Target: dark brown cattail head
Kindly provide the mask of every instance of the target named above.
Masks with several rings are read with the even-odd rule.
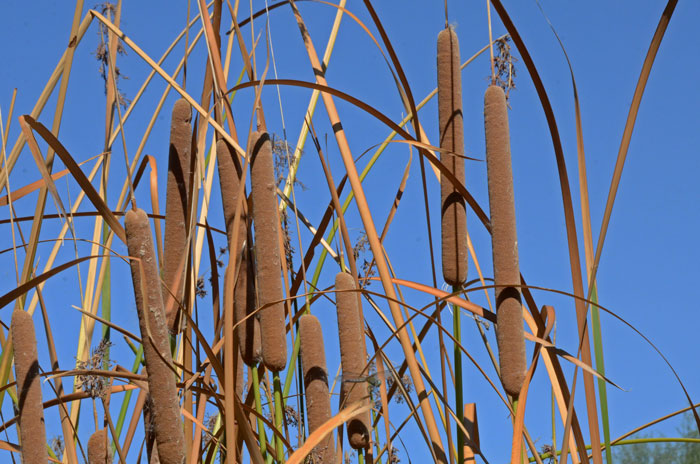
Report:
[[[331,418],[331,410],[324,345],[320,321],[314,315],[306,314],[299,319],[299,326],[300,348],[303,371],[309,432],[312,433]],[[320,464],[327,464],[334,463],[336,458],[333,434],[331,433],[317,445],[312,452],[313,462]]]
[[[271,141],[268,134],[253,132],[251,136],[250,148],[248,153],[251,158],[251,191],[255,238],[255,255],[259,306],[264,307],[260,312],[261,339],[263,362],[269,370],[277,372],[285,369],[287,358],[285,315],[281,277],[281,265],[279,244],[280,224],[277,209],[276,192]]]
[[[238,202],[238,195],[241,177],[241,166],[236,153],[224,139],[218,141],[216,147],[218,168],[225,224],[229,245],[233,250],[238,250],[247,237],[245,231],[247,228],[247,220],[245,212],[245,197],[239,207]],[[237,205],[241,218],[240,223],[240,227],[237,244],[230,245],[233,234],[232,226],[233,227]]]
[[[191,149],[191,107],[185,99],[180,99],[175,102],[172,113],[168,167],[168,173],[166,197],[166,211],[163,266],[163,280],[169,292],[164,287],[163,294],[166,303],[168,324],[170,331],[175,329],[178,306],[171,296],[170,292],[181,302],[184,288],[184,263],[187,227],[186,220],[188,209],[188,203]]]
[[[459,156],[464,154],[462,97],[460,59],[458,39],[454,30],[450,28],[441,31],[438,36],[437,45],[437,73],[440,147],[448,152],[441,152],[441,161],[461,184],[465,184],[465,172],[464,159]],[[454,187],[453,183],[442,174],[441,179],[442,259],[443,277],[447,283],[454,286],[463,284],[467,277],[467,241],[466,206],[464,198]]]
[[[14,346],[15,370],[17,385],[22,464],[46,464],[48,457],[46,446],[46,436],[43,410],[43,406],[35,330],[31,315],[22,310],[15,310],[12,315],[11,328]]]
[[[513,396],[517,396],[522,386],[526,370],[526,355],[524,339],[521,298],[519,288],[520,280],[511,159],[507,107],[504,92],[500,87],[493,85],[486,90],[484,107],[486,141],[488,184],[491,221],[494,274],[496,289],[497,322],[496,331],[502,380],[506,391]]]
[[[246,249],[237,271],[237,275],[229,276],[234,268],[229,264],[226,269],[226,285],[234,284],[234,299],[233,304],[235,328],[243,361],[250,366],[255,365],[262,360],[262,355],[260,325],[257,315],[251,315],[255,310],[256,306],[254,281],[255,277],[248,262],[248,254]],[[231,304],[227,300],[224,304]]]
[[[170,348],[170,341],[166,323],[159,275],[148,217],[143,210],[135,209],[125,213],[125,227],[128,251],[131,258],[130,262],[140,329],[143,342],[144,359],[148,374],[147,378],[152,402],[152,413],[158,453],[161,463],[185,463],[184,436]]]
[[[362,321],[360,321],[357,296],[352,290],[356,290],[355,281],[350,274],[341,272],[336,275],[335,284],[338,325],[343,378],[340,399],[341,409],[356,402],[369,403],[369,396],[368,383],[361,379],[367,376],[366,361],[367,355]],[[348,439],[351,446],[355,449],[362,449],[369,446],[369,436],[370,424],[369,411],[357,415],[347,423]]]
[[[112,464],[112,457],[106,429],[100,429],[91,435],[87,444],[88,462],[90,464]]]

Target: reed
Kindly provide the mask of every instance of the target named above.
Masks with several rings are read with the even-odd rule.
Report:
[[[367,382],[358,382],[354,380],[366,375],[366,362],[367,358],[363,326],[359,316],[358,300],[354,291],[356,288],[354,278],[348,273],[341,272],[336,275],[335,282],[337,315],[343,380],[341,386],[340,402],[341,408],[357,402],[369,403],[369,392]],[[370,443],[369,431],[371,427],[369,412],[365,411],[350,419],[347,424],[348,441],[353,449],[363,449],[368,447]]]
[[[307,417],[309,433],[312,433],[332,417],[325,354],[325,348],[320,321],[314,315],[306,314],[299,319],[299,328],[300,346],[305,392]],[[333,435],[331,432],[320,444],[315,447],[311,455],[316,464],[330,464],[336,462],[336,456]]]
[[[159,458],[162,464],[177,464],[185,462],[184,436],[170,348],[170,341],[164,312],[160,281],[148,217],[143,210],[134,209],[127,212],[125,216],[125,226],[135,298],[143,347],[149,390],[152,401],[152,417]]]
[[[112,464],[112,454],[109,446],[108,435],[106,429],[100,429],[93,433],[90,437],[87,444],[88,464]]]
[[[48,457],[46,445],[46,435],[43,410],[43,404],[40,379],[36,336],[32,316],[25,311],[17,309],[12,313],[11,328],[14,345],[15,369],[17,385],[19,420],[22,460],[22,464],[46,464]]]
[[[281,263],[279,246],[280,224],[277,212],[276,193],[271,142],[268,133],[252,132],[249,153],[251,159],[251,187],[252,207],[255,235],[255,251],[258,292],[258,303],[260,307],[260,323],[262,354],[264,364],[270,371],[279,372],[285,368],[287,359],[285,316],[281,278]]]
[[[496,330],[501,377],[505,390],[516,398],[523,384],[526,368],[526,353],[525,349],[521,297],[519,288],[520,280],[510,146],[507,105],[503,89],[498,86],[492,85],[486,90],[484,112],[486,140],[488,188],[492,233],[492,242],[497,318]]]
[[[164,238],[163,275],[164,288],[162,293],[165,298],[167,322],[170,331],[175,331],[178,323],[177,317],[179,306],[177,302],[181,302],[184,289],[184,262],[186,246],[187,224],[191,147],[191,107],[185,99],[178,99],[173,106],[171,123],[166,198],[166,214]]]
[[[458,37],[452,28],[442,30],[438,35],[437,46],[437,65],[439,136],[440,147],[448,152],[441,152],[441,161],[460,183],[465,184],[465,172],[464,159],[459,156],[464,154],[462,98],[460,59]],[[444,279],[448,284],[455,286],[463,284],[467,277],[467,233],[465,200],[450,181],[441,175],[441,210],[442,266]]]

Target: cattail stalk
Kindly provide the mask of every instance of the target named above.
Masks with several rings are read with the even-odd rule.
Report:
[[[19,420],[22,460],[22,464],[46,464],[48,457],[46,445],[46,435],[43,411],[43,406],[35,330],[31,315],[24,311],[17,309],[12,313],[11,327],[14,346],[15,370],[18,398]]]
[[[306,313],[299,320],[299,330],[300,346],[306,402],[306,407],[309,433],[312,433],[331,418],[331,410],[324,345],[321,324],[315,316]],[[333,434],[331,433],[312,450],[312,456],[315,463],[320,464],[329,464],[334,463],[336,458]]]
[[[456,33],[451,27],[438,33],[437,48],[437,68],[439,127],[440,147],[448,152],[441,152],[441,161],[460,183],[465,184],[465,174],[464,159],[459,156],[464,154],[462,96],[459,45]],[[466,203],[464,199],[447,178],[441,176],[442,259],[443,277],[448,284],[455,286],[463,284],[467,277],[467,253]]]
[[[170,348],[170,342],[163,304],[160,281],[148,217],[143,210],[135,209],[125,213],[125,226],[128,252],[132,258],[130,262],[140,329],[143,342],[144,357],[148,375],[149,392],[152,400],[152,417],[159,457],[162,464],[179,464],[185,462],[184,436]]]
[[[271,142],[268,134],[253,132],[251,136],[249,155],[251,159],[251,185],[252,207],[255,235],[255,251],[258,292],[258,304],[263,308],[260,312],[261,341],[263,362],[268,369],[274,372],[279,372],[285,368],[287,359],[285,316],[281,278],[281,263],[279,245],[280,222],[277,214],[276,187],[273,165],[273,158]]]
[[[93,433],[89,439],[87,444],[88,464],[112,464],[112,457],[111,450],[109,445],[108,436],[106,429],[100,429]]]
[[[360,401],[365,405],[369,403],[368,382],[356,381],[366,375],[366,349],[362,321],[360,321],[356,295],[352,290],[356,290],[354,278],[348,273],[341,272],[336,275],[335,281],[337,314],[343,380],[341,387],[340,400],[341,408]],[[347,425],[348,439],[351,446],[355,449],[363,449],[369,446],[369,438],[370,423],[369,412],[365,411],[352,418]]]
[[[438,33],[437,48],[437,73],[440,147],[449,152],[441,152],[441,161],[461,184],[465,184],[465,169],[464,160],[457,155],[464,155],[462,95],[460,58],[458,37],[454,29],[448,27]],[[467,252],[466,205],[463,197],[446,177],[441,175],[441,216],[442,260],[443,276],[446,282],[452,286],[453,292],[459,292],[467,277]],[[462,421],[463,405],[462,363],[461,340],[461,324],[459,308],[453,308],[453,335],[457,341],[454,345],[455,385],[455,409],[458,421]],[[464,459],[463,452],[464,434],[457,428],[457,457],[460,464]]]
[[[178,99],[173,107],[171,124],[166,202],[163,268],[163,277],[164,287],[162,292],[166,305],[167,320],[169,330],[175,331],[178,324],[177,315],[179,311],[178,302],[182,301],[184,290],[185,262],[187,256],[186,247],[187,225],[191,148],[191,107],[185,99]]]
[[[243,323],[237,325],[236,329],[242,358],[247,365],[254,365],[262,359],[262,353],[260,337],[260,326],[258,318],[254,316],[247,317],[255,310],[256,303],[255,294],[255,277],[253,273],[253,266],[250,265],[247,216],[245,212],[245,196],[239,207],[238,200],[242,168],[235,152],[224,139],[217,142],[217,157],[225,224],[228,238],[229,254],[232,264],[236,258],[238,263],[236,276],[232,276],[234,288],[234,319],[236,323],[245,319]],[[237,243],[232,243],[234,233],[233,229],[236,210],[238,206],[240,216]]]
[[[485,123],[489,199],[491,219],[493,258],[497,315],[496,331],[501,375],[505,390],[512,396],[517,396],[522,386],[526,370],[526,358],[520,289],[520,279],[510,147],[507,107],[504,91],[498,86],[492,85],[486,90],[484,111]]]

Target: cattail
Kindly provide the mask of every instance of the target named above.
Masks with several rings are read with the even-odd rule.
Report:
[[[178,306],[177,302],[182,301],[184,286],[184,271],[183,258],[186,254],[186,220],[188,209],[191,145],[191,107],[185,99],[178,99],[173,107],[171,125],[168,172],[166,199],[166,212],[163,265],[163,277],[164,287],[162,293],[166,302],[168,329],[172,331],[176,329],[177,322]],[[176,301],[170,294],[175,295]]]
[[[249,247],[247,217],[245,213],[245,196],[242,200],[242,204],[238,207],[238,197],[241,174],[241,166],[236,154],[225,140],[220,140],[217,144],[217,156],[225,223],[228,239],[231,262],[238,258],[238,273],[233,277],[234,287],[234,316],[236,322],[246,319],[236,329],[242,358],[246,364],[251,365],[257,364],[262,358],[259,320],[255,315],[244,319],[255,310],[255,278],[253,272],[253,267],[249,265]],[[240,214],[238,235],[236,244],[230,243],[233,239],[233,228],[237,206]]]
[[[458,155],[464,155],[462,96],[459,45],[457,35],[453,29],[449,28],[441,31],[438,35],[437,46],[437,73],[440,147],[449,152],[441,152],[441,161],[461,184],[465,184],[465,174],[464,159]],[[467,233],[465,200],[445,176],[441,174],[441,210],[442,264],[444,281],[453,286],[464,284],[467,276]]]
[[[321,324],[315,316],[306,313],[299,320],[299,332],[301,357],[303,370],[306,401],[307,418],[310,433],[312,433],[331,418],[331,410],[324,345]],[[335,448],[332,432],[314,448],[312,455],[316,464],[330,464],[335,462]]]
[[[92,434],[87,444],[88,462],[90,464],[112,464],[112,457],[111,450],[109,445],[107,431],[104,429],[100,429]]]
[[[360,401],[368,405],[369,399],[368,383],[360,380],[366,374],[365,369],[367,356],[362,323],[359,316],[358,300],[355,292],[350,291],[356,289],[355,282],[350,274],[341,272],[336,275],[335,284],[338,325],[343,379],[340,396],[341,408]],[[355,449],[362,449],[369,446],[369,435],[370,423],[369,412],[367,411],[359,414],[349,421],[347,427],[349,444]]]
[[[507,106],[504,91],[496,85],[492,85],[486,90],[484,111],[485,123],[489,200],[491,218],[493,258],[497,315],[496,331],[502,380],[506,391],[511,395],[517,396],[523,383],[526,369],[526,356],[523,327],[521,298],[519,288],[520,280],[510,148]]]
[[[46,464],[48,457],[46,446],[46,436],[43,412],[43,406],[35,330],[31,315],[22,310],[15,310],[12,315],[11,327],[14,346],[15,370],[17,385],[22,464]]]
[[[185,462],[184,443],[184,436],[170,348],[170,341],[165,316],[160,281],[148,217],[143,210],[135,209],[125,213],[125,228],[129,255],[134,258],[130,262],[140,329],[143,342],[144,360],[148,373],[147,377],[152,404],[152,413],[154,429],[160,462],[166,464]]]
[[[287,358],[285,316],[281,278],[281,265],[279,245],[279,232],[280,226],[277,210],[276,193],[271,142],[268,134],[253,132],[251,136],[249,155],[251,159],[251,185],[252,207],[255,235],[255,252],[258,292],[258,304],[265,308],[260,311],[261,340],[263,361],[268,370],[276,372],[285,369]]]

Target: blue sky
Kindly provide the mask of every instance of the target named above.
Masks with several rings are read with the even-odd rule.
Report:
[[[695,1],[679,2],[654,64],[638,117],[598,273],[599,301],[652,339],[677,370],[695,400],[700,390],[697,362],[700,350],[694,342],[700,321],[693,297],[698,281],[700,210],[696,207],[700,194],[696,174],[700,168],[699,94],[694,85],[700,76],[696,50],[700,44],[694,30],[700,7]],[[558,32],[571,59],[578,86],[587,163],[593,233],[596,240],[627,113],[647,49],[666,2],[602,1],[579,2],[542,0],[542,6]],[[516,90],[511,93],[510,125],[521,271],[531,285],[572,291],[562,204],[552,144],[543,112],[522,60],[517,64]],[[0,69],[0,105],[4,124],[14,87],[18,89],[15,115],[28,114],[67,43],[73,12],[72,2],[37,1],[29,12],[24,1],[5,1],[0,36],[4,64]],[[607,375],[627,391],[608,388],[612,437],[687,404],[672,374],[647,344],[612,317],[602,316]],[[553,105],[562,140],[576,212],[577,230],[583,258],[576,160],[576,139],[571,79],[562,51],[535,1],[509,2],[505,5],[533,57]],[[444,24],[443,2],[385,1],[374,5],[401,62],[417,101],[435,88],[435,37]],[[401,120],[404,111],[390,73],[376,46],[354,22],[345,17],[327,75],[328,84],[369,103],[393,119]],[[60,139],[79,161],[101,152],[104,135],[104,94],[96,60],[97,32],[94,23],[76,52]],[[385,244],[389,257],[402,278],[432,285],[419,165],[414,151],[410,180]],[[150,55],[157,58],[181,29],[187,13],[185,2],[125,2],[121,28]],[[478,402],[483,448],[491,462],[506,462],[508,453],[499,444],[510,432],[506,412],[471,365],[465,373],[465,400]],[[297,28],[287,7],[270,12],[270,34],[279,78],[313,79]],[[466,155],[484,159],[483,96],[489,71],[486,53],[463,71]],[[405,144],[393,144],[364,183],[376,224],[383,224],[408,158]],[[457,28],[463,61],[488,43],[485,2],[449,2],[449,22]],[[317,223],[329,199],[312,144],[307,144],[299,175],[309,190],[295,192],[303,213]],[[336,102],[355,157],[383,140],[390,131],[371,117],[345,103]],[[66,331],[66,340],[57,340],[61,360],[73,359],[78,315],[69,306],[80,302],[78,290],[54,284],[46,293],[54,297],[49,316]],[[530,396],[526,423],[539,446],[549,442],[549,394],[544,370],[539,367]],[[536,291],[537,303],[556,306],[558,345],[571,352],[576,350],[574,308],[571,299]],[[133,157],[151,111],[165,86],[158,77],[126,128],[127,152]],[[298,4],[320,55],[336,11],[327,5],[305,2]],[[294,145],[309,96],[308,90],[280,88],[288,140]],[[144,152],[158,157],[160,190],[164,191],[169,110],[176,97],[171,95]],[[313,121],[338,183],[343,166],[321,104]],[[121,90],[133,97],[149,69],[132,50],[118,62],[126,77]],[[473,213],[467,221],[484,275],[492,275],[490,240]],[[320,303],[313,311],[322,319],[328,346],[329,371],[338,365],[333,305]],[[485,162],[467,161],[467,187],[488,211]],[[189,65],[187,89],[199,100],[206,51],[201,44]],[[435,252],[439,257],[438,185],[431,171],[426,172]],[[10,179],[13,190],[40,177],[27,149]],[[263,94],[270,129],[283,134],[276,88],[268,87]],[[235,97],[239,133],[248,130],[252,92],[245,90]],[[464,342],[486,367],[489,363],[470,319],[464,317]],[[431,142],[437,139],[437,104],[433,100],[419,115]],[[10,252],[0,256],[4,263],[2,294],[11,289],[15,276]],[[114,285],[131,289],[126,264],[114,263]],[[123,178],[122,143],[117,141],[113,158],[114,180]],[[351,2],[350,10],[369,26],[372,21],[360,2]],[[362,227],[353,206],[347,216],[354,240]],[[32,215],[36,194],[15,205],[22,215]],[[135,315],[126,311],[114,318],[135,331]],[[427,303],[430,298],[407,291],[406,296],[416,307]],[[171,73],[182,54],[181,45],[163,67]],[[40,120],[49,126],[56,100],[52,98]],[[321,285],[329,286],[337,269],[328,264]],[[371,327],[386,336],[377,318],[365,307]],[[63,180],[59,185],[74,198],[78,187]],[[506,31],[493,11],[494,37]],[[4,225],[2,249],[11,246],[10,228]],[[134,305],[115,290],[114,304]],[[259,67],[265,60],[264,34],[257,57]],[[10,132],[10,147],[19,132],[15,116]],[[90,237],[90,223],[82,223],[78,236]],[[576,406],[583,416],[583,388],[579,388]],[[407,445],[417,437],[410,428],[402,436]],[[46,223],[46,239],[55,234],[57,224]],[[235,58],[230,84],[239,73],[240,60]],[[673,435],[675,422],[656,429]],[[219,213],[210,215],[212,225],[223,225]],[[218,211],[218,190],[212,194],[212,209]],[[395,345],[389,353],[400,361],[401,353]],[[143,189],[139,204],[151,206]],[[11,314],[7,306],[0,316],[7,323]],[[418,459],[425,447],[408,450]],[[486,305],[483,295],[474,295],[474,302]],[[250,48],[250,28],[244,28],[245,40]],[[263,30],[263,21],[255,22],[255,34]],[[301,241],[307,245],[311,236],[304,230]],[[428,353],[429,362],[438,362],[437,353]],[[64,261],[75,255],[66,246]],[[123,365],[132,365],[127,351],[124,355]],[[470,262],[470,279],[476,276]]]

